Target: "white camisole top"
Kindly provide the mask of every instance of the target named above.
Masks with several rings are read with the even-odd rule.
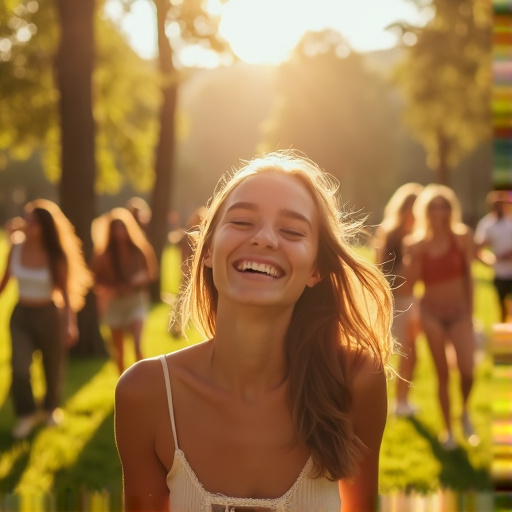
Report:
[[[235,498],[206,491],[190,466],[183,451],[179,449],[176,431],[170,379],[165,355],[159,356],[163,369],[167,394],[169,411],[175,448],[173,465],[167,476],[166,480],[170,495],[171,508],[172,512],[240,512],[257,510],[259,512],[340,512],[341,506],[338,484],[322,477],[314,479],[307,477],[313,465],[310,457],[292,487],[282,497],[271,499]]]
[[[50,269],[47,267],[34,268],[23,266],[21,262],[21,258],[22,244],[15,244],[12,248],[10,266],[11,275],[17,279],[18,283],[18,287],[19,299],[36,300],[51,300],[52,296],[53,286]]]

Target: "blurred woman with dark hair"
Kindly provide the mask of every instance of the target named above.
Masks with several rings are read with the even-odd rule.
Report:
[[[38,199],[27,204],[24,211],[23,237],[18,237],[11,247],[6,268],[0,286],[1,293],[12,276],[18,281],[19,298],[11,317],[10,326],[12,342],[12,385],[11,390],[17,422],[12,432],[13,436],[19,439],[27,437],[38,423],[44,419],[48,425],[58,424],[62,418],[62,412],[59,408],[62,381],[65,363],[66,348],[74,344],[78,338],[76,313],[83,305],[88,288],[92,285],[92,277],[84,261],[80,241],[74,232],[74,228],[56,204],[48,200]],[[34,350],[41,350],[46,387],[42,414],[38,413],[30,381],[30,368]]]
[[[110,327],[116,360],[120,374],[124,371],[124,331],[129,330],[133,338],[136,360],[142,359],[141,338],[144,323],[149,305],[148,285],[157,279],[158,265],[154,251],[134,216],[126,208],[115,208],[93,222],[93,238],[95,246],[95,253],[92,264],[96,279],[95,290],[98,296],[102,320]]]
[[[403,242],[405,237],[411,234],[414,226],[413,204],[423,187],[417,183],[406,183],[398,188],[385,206],[383,219],[376,232],[375,240],[376,250],[376,261],[381,267],[392,287],[395,313],[393,323],[393,333],[399,342],[402,356],[400,360],[399,369],[400,378],[397,378],[395,414],[399,416],[413,416],[417,411],[417,407],[408,401],[408,395],[416,361],[416,339],[421,329],[417,305],[413,293],[413,284],[405,278],[405,270],[403,260]]]

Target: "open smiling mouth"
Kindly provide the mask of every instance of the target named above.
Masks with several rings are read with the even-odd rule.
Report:
[[[245,272],[261,274],[269,276],[273,278],[279,278],[283,273],[277,268],[271,265],[262,263],[258,263],[249,261],[243,261],[237,264],[236,269],[241,272]]]

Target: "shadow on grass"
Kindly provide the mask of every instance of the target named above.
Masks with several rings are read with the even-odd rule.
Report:
[[[12,437],[11,430],[15,422],[15,417],[10,396],[6,397],[0,408],[0,495],[11,494],[23,475],[30,458],[32,449],[32,443],[43,426],[37,426],[27,439],[20,441],[16,440]],[[62,403],[75,394],[101,370],[109,358],[84,358],[72,357],[68,362],[65,378]]]
[[[11,442],[11,446],[6,451],[2,445],[0,457],[1,457],[2,472],[0,478],[0,496],[12,493],[25,469],[28,463],[30,455],[30,443],[29,439],[24,441]],[[10,438],[10,433],[5,437]],[[0,436],[4,437],[2,431]]]
[[[109,511],[121,511],[122,479],[122,471],[114,439],[114,417],[113,412],[107,416],[81,451],[73,467],[66,467],[56,473],[52,493],[57,499],[57,503],[83,501],[84,496],[90,496],[95,492],[101,495],[101,500],[107,501]]]
[[[81,356],[71,356],[68,361],[66,370],[63,394],[63,403],[70,397],[71,397],[97,374],[110,359],[108,356],[104,357],[94,357],[88,358]]]
[[[469,489],[483,491],[493,491],[493,486],[491,476],[488,470],[484,468],[475,468],[471,463],[465,450],[460,446],[452,451],[448,451],[442,448],[435,434],[416,418],[413,417],[408,419],[419,434],[429,442],[431,446],[432,452],[439,461],[442,467],[439,477],[439,482],[442,487],[461,492]]]

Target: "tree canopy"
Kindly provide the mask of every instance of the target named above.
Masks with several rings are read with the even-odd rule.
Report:
[[[396,81],[403,91],[407,104],[405,119],[415,136],[425,147],[427,154],[427,164],[436,172],[438,181],[447,184],[449,170],[459,163],[462,158],[491,136],[490,116],[491,72],[492,46],[491,42],[492,8],[487,0],[432,0],[416,3],[432,9],[434,14],[425,27],[416,27],[402,23],[393,25],[400,30],[407,55],[396,71]]]
[[[43,150],[43,161],[46,174],[54,182],[60,180],[60,123],[58,111],[59,92],[55,79],[55,61],[60,32],[54,0],[9,0],[0,6],[0,87],[4,101],[0,105],[0,163],[6,164],[8,158],[25,159],[35,150]],[[158,81],[154,66],[138,57],[108,19],[95,16],[96,62],[93,78],[94,96],[94,114],[96,125],[96,157],[98,164],[96,192],[116,193],[126,178],[139,190],[149,190],[152,184],[152,160],[157,128],[156,116],[159,94]]]

